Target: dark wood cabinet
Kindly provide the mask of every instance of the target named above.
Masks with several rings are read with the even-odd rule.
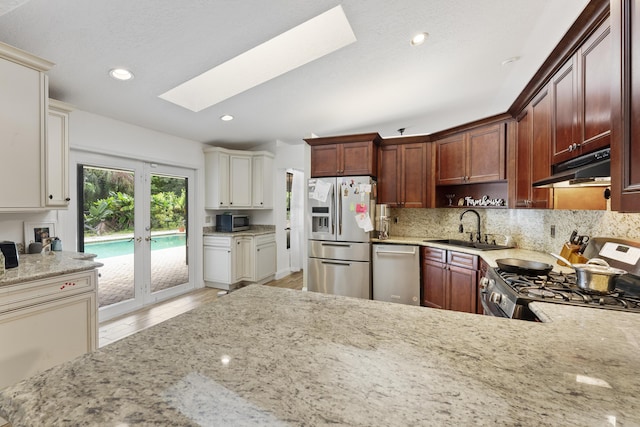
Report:
[[[611,81],[613,76],[612,57],[612,50],[609,21],[607,19],[578,49],[575,55],[570,58],[551,79],[553,130],[552,153],[552,163],[556,164],[609,145],[611,140]]]
[[[478,291],[477,287],[478,267],[478,256],[436,248],[423,247],[421,252],[422,258],[422,306],[474,313],[478,313]]]
[[[376,133],[322,138],[310,138],[305,140],[311,147],[311,177],[348,176],[354,176],[363,175],[377,177],[377,147],[381,137]]]
[[[612,190],[611,209],[623,212],[640,212],[640,67],[633,67],[640,59],[640,5],[634,0],[611,0],[611,21],[614,73],[616,77],[613,81],[612,102],[611,178],[612,182]]]
[[[532,188],[532,182],[548,177],[551,169],[550,157],[551,141],[551,105],[549,92],[546,86],[539,95],[535,98],[518,118],[517,125],[517,135],[513,143],[515,160],[511,180],[515,187],[514,194],[514,200],[510,200],[510,205],[519,208],[534,208],[538,209],[551,208],[553,194],[550,188]]]
[[[379,150],[378,168],[378,203],[387,204],[393,207],[422,208],[429,207],[428,188],[431,156],[430,152],[431,144],[419,142],[403,144],[382,145]]]
[[[506,179],[505,150],[505,124],[501,123],[481,127],[462,133],[453,135],[436,142],[436,185],[446,185],[469,184],[496,181]]]

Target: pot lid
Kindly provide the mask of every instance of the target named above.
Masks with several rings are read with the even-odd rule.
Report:
[[[582,270],[591,273],[607,275],[622,275],[627,274],[627,271],[610,266],[606,261],[598,258],[590,259],[586,264],[573,264],[573,267],[577,270],[575,271]]]

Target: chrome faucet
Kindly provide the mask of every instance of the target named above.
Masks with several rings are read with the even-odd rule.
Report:
[[[481,241],[481,233],[480,216],[478,212],[472,209],[468,209],[463,212],[460,216],[460,221],[462,221],[463,217],[466,213],[470,212],[476,215],[477,219],[477,226],[476,241],[479,242]],[[463,230],[462,225],[461,223],[459,228],[462,233]],[[472,242],[473,241],[473,237],[471,237]]]

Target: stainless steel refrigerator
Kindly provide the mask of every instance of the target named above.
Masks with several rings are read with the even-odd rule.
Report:
[[[323,293],[371,299],[371,257],[370,234],[373,229],[373,223],[376,193],[376,181],[370,176],[352,176],[332,178],[316,178],[309,180],[308,185],[310,236],[308,251],[308,290]]]

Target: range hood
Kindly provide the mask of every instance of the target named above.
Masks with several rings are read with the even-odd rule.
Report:
[[[532,183],[532,187],[542,188],[572,186],[585,186],[589,185],[606,186],[610,185],[610,148],[606,148],[592,153],[587,154],[553,166],[552,169],[553,174],[549,177]]]

